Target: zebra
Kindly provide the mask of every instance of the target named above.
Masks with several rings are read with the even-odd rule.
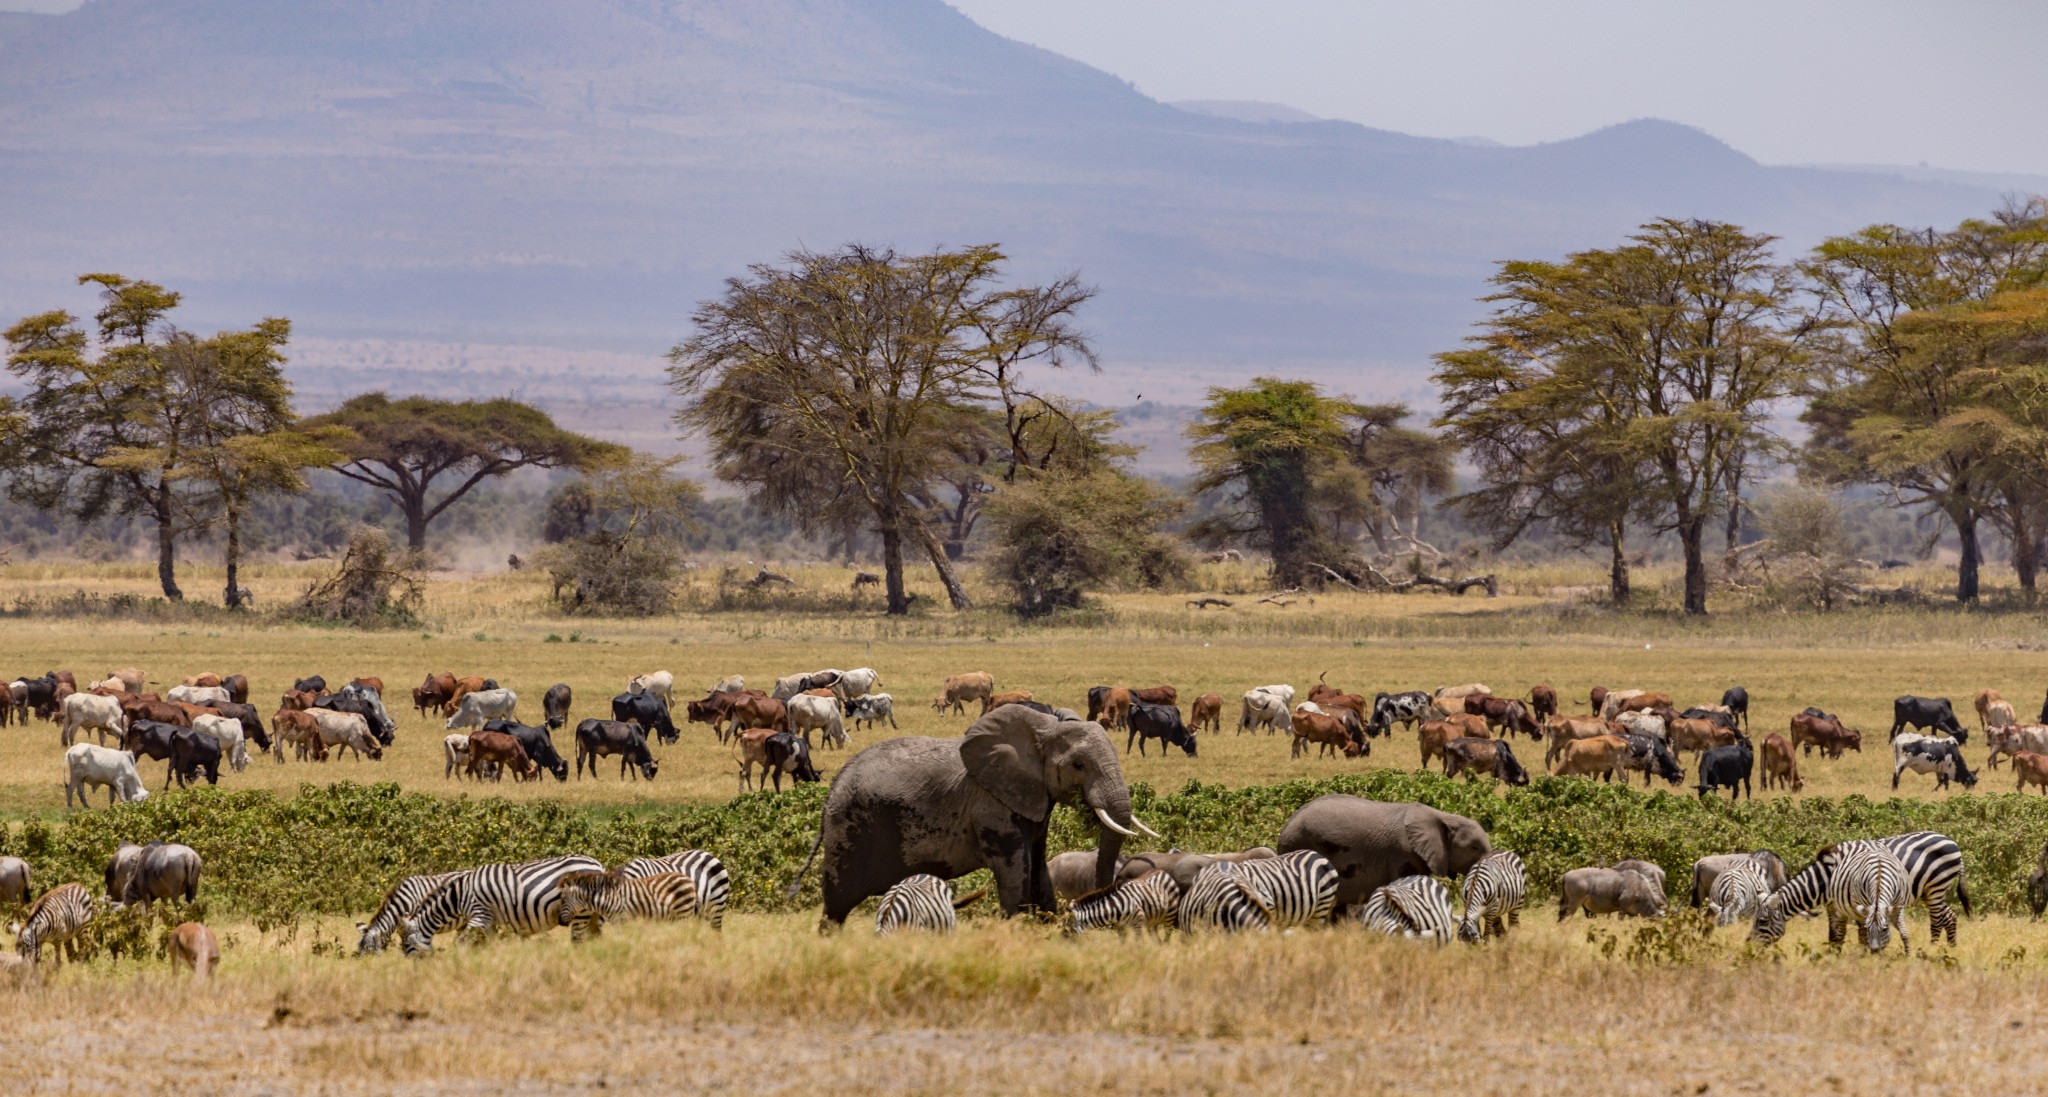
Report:
[[[1930,942],[1945,934],[1949,946],[1957,942],[1958,920],[1948,901],[1951,883],[1964,912],[1971,913],[1971,906],[1963,878],[1964,870],[1962,852],[1953,840],[1939,832],[1918,831],[1880,839],[1906,867],[1908,901],[1915,899],[1927,905],[1930,921]]]
[[[1272,925],[1277,928],[1328,923],[1335,904],[1338,885],[1337,871],[1322,854],[1312,850],[1298,850],[1278,856],[1237,862],[1237,873],[1246,885],[1257,891],[1270,912]]]
[[[454,874],[422,901],[409,916],[401,917],[403,949],[408,956],[431,952],[434,935],[458,923],[464,931],[503,927],[523,935],[545,932],[562,924],[559,878],[573,872],[604,872],[603,864],[587,856],[567,855],[511,864],[492,864]]]
[[[1516,853],[1500,849],[1483,858],[1468,872],[1463,885],[1464,914],[1458,924],[1457,935],[1462,941],[1477,942],[1489,933],[1496,936],[1505,936],[1506,926],[1518,924],[1519,911],[1525,900],[1528,882],[1525,866]]]
[[[1367,929],[1384,934],[1424,938],[1438,944],[1448,943],[1456,932],[1449,891],[1433,877],[1416,875],[1404,877],[1376,890],[1359,910],[1358,919]]]
[[[730,892],[730,878],[727,868],[717,856],[707,851],[691,849],[660,857],[640,857],[629,860],[619,870],[622,877],[630,879],[665,873],[682,873],[690,876],[696,885],[698,893],[696,916],[710,922],[714,929],[722,929],[722,923]]]
[[[78,959],[76,935],[93,920],[97,911],[95,899],[83,885],[74,882],[61,885],[47,892],[29,907],[20,921],[8,928],[17,935],[17,952],[22,960],[39,964],[41,945],[46,942],[59,946],[55,951],[56,961],[60,967],[66,958]]]
[[[1853,917],[1859,919],[1859,936],[1871,951],[1883,951],[1892,926],[1897,928],[1903,948],[1910,952],[1902,914],[1911,895],[1910,881],[1904,864],[1884,840],[1856,840],[1821,849],[1813,862],[1758,905],[1750,937],[1767,945],[1783,937],[1788,915],[1826,906],[1829,925],[1828,940],[1832,947],[1842,946],[1846,922]]]
[[[1242,863],[1216,862],[1203,867],[1197,874],[1182,897],[1176,912],[1177,927],[1184,933],[1212,927],[1230,932],[1269,929],[1273,921],[1273,913],[1266,899],[1241,875]]]
[[[458,876],[458,871],[405,877],[389,891],[369,923],[357,923],[360,934],[357,956],[380,953],[388,942],[390,935],[397,930],[401,919],[412,914],[423,900],[451,878]]]
[[[1745,917],[1753,917],[1761,904],[1771,895],[1769,876],[1762,863],[1753,858],[1744,858],[1715,878],[1707,904],[1717,926],[1728,926]]]
[[[665,873],[628,879],[617,873],[581,872],[564,875],[557,882],[561,893],[562,919],[569,926],[573,943],[599,935],[606,920],[629,917],[675,920],[693,916],[698,908],[698,890],[694,879],[685,873]]]
[[[1077,933],[1106,928],[1125,929],[1138,927],[1159,933],[1173,927],[1181,898],[1181,890],[1169,874],[1162,870],[1154,870],[1143,875],[1079,897],[1072,903],[1069,932]]]
[[[986,894],[986,888],[955,898],[950,883],[930,874],[917,874],[897,883],[884,893],[877,911],[876,936],[885,936],[897,930],[920,930],[949,934],[957,927],[956,911],[976,901]]]

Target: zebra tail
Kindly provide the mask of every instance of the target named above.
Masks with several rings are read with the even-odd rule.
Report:
[[[953,908],[957,910],[962,909],[978,901],[988,893],[988,888],[983,888],[959,897],[953,900]]]
[[[824,826],[822,814],[818,836],[809,855],[794,881],[784,890],[785,898],[794,898],[800,893],[802,880],[815,860],[822,845]]]
[[[1966,886],[1965,878],[1959,874],[1956,881],[1956,894],[1965,914],[1973,916],[1971,905]]]

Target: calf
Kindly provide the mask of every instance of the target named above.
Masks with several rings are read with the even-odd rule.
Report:
[[[772,775],[775,791],[779,792],[783,773],[791,774],[794,783],[818,783],[823,779],[813,765],[808,744],[803,738],[789,732],[763,728],[743,731],[734,743],[739,762],[741,792],[749,791],[753,768],[758,765],[762,771],[756,788],[767,789]]]
[[[868,693],[845,702],[845,716],[857,726],[872,729],[878,720],[886,719],[893,730],[899,728],[893,716],[893,697],[887,693]]]
[[[1989,717],[1990,705],[2002,701],[2002,695],[1997,689],[1987,688],[1978,691],[1974,698],[1974,707],[1979,718],[1980,729],[1986,729],[1990,726]]]
[[[1198,697],[1191,707],[1190,723],[1192,732],[1197,733],[1205,730],[1220,732],[1220,715],[1223,701],[1220,693],[1211,692]]]
[[[560,781],[567,781],[569,763],[560,756],[547,729],[506,720],[494,720],[486,725],[486,729],[510,735],[519,741],[527,756],[539,770],[550,772]]]
[[[1734,745],[1714,747],[1703,754],[1699,767],[1699,783],[1697,787],[1699,798],[1704,799],[1711,790],[1726,786],[1731,792],[1731,802],[1737,798],[1739,788],[1741,797],[1752,797],[1751,783],[1754,767],[1754,755],[1749,739],[1740,737]]]
[[[580,781],[587,762],[593,780],[597,777],[597,758],[614,755],[621,758],[621,780],[625,778],[629,767],[636,769],[636,778],[654,779],[660,763],[651,756],[643,729],[630,722],[593,719],[582,720],[576,731],[576,773]],[[767,730],[780,730],[780,720],[765,726]],[[779,707],[781,702],[769,702]]]
[[[1767,791],[1778,785],[1787,786],[1793,793],[1803,790],[1803,781],[1798,772],[1796,751],[1791,742],[1782,735],[1772,733],[1763,741],[1763,785]]]
[[[1463,737],[1487,738],[1489,730],[1484,719],[1475,715],[1460,713],[1447,716],[1441,720],[1426,721],[1420,725],[1418,732],[1422,768],[1426,769],[1431,758],[1444,758],[1444,766],[1448,769],[1448,758],[1443,754],[1448,741]]]
[[[1946,698],[1929,698],[1912,695],[1903,695],[1894,700],[1894,723],[1889,734],[1894,739],[1908,726],[1921,730],[1931,729],[1949,734],[1959,745],[1967,741],[1967,733],[1956,717],[1950,700]]]
[[[1903,731],[1893,741],[1894,765],[1893,788],[1898,789],[1902,772],[1909,770],[1922,775],[1932,774],[1937,778],[1937,789],[1946,789],[1952,781],[1959,781],[1967,790],[1977,783],[1977,776],[1966,768],[1960,749],[1960,744],[1947,738],[1922,735]]]
[[[1185,727],[1177,707],[1171,704],[1134,701],[1129,712],[1126,751],[1127,755],[1134,740],[1142,757],[1145,753],[1146,740],[1157,739],[1161,741],[1163,755],[1167,745],[1179,746],[1189,757],[1197,756],[1197,743],[1195,735]]]
[[[480,730],[471,733],[468,748],[469,759],[466,767],[471,777],[479,777],[479,767],[486,762],[494,762],[522,777],[529,778],[536,776],[538,768],[532,761],[517,738],[504,732]]]
[[[166,948],[172,967],[189,969],[197,982],[208,981],[220,959],[220,948],[215,935],[203,924],[188,921],[180,924],[168,933],[166,940]]]
[[[1529,774],[1514,756],[1509,742],[1482,738],[1462,737],[1447,742],[1444,752],[1446,775],[1487,773],[1512,787],[1521,787],[1529,784]]]
[[[2013,755],[2014,770],[2017,778],[2016,791],[2023,793],[2026,786],[2031,783],[2040,787],[2043,796],[2048,796],[2048,755],[2031,751],[2020,751]],[[2044,861],[2048,861],[2048,848],[2044,848]],[[2042,908],[2036,906],[2035,914],[2038,918]]]
[[[272,717],[273,741],[273,754],[280,765],[284,762],[284,748],[288,743],[294,746],[296,759],[323,762],[328,758],[325,744],[320,735],[318,723],[309,710],[281,708]]]
[[[566,726],[573,699],[573,691],[567,683],[559,683],[550,687],[545,693],[542,701],[545,727],[550,731]]]
[[[1357,757],[1364,753],[1362,743],[1354,738],[1344,720],[1330,714],[1312,711],[1305,706],[1292,713],[1292,741],[1290,757],[1302,757],[1310,743],[1319,744],[1318,757],[1327,756],[1332,749],[1340,751],[1347,757]]]

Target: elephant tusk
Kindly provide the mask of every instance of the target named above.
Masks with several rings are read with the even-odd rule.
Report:
[[[1102,824],[1106,827],[1122,835],[1129,837],[1139,836],[1137,832],[1117,824],[1101,807],[1095,807],[1095,812]]]
[[[1132,817],[1134,825],[1145,834],[1156,839],[1163,837],[1153,830],[1134,815]]]

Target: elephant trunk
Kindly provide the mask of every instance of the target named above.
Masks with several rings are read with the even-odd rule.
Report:
[[[1090,806],[1096,814],[1100,824],[1094,887],[1103,888],[1114,882],[1122,847],[1127,837],[1134,836],[1143,825],[1134,815],[1127,789],[1118,788],[1100,802],[1090,796]]]

